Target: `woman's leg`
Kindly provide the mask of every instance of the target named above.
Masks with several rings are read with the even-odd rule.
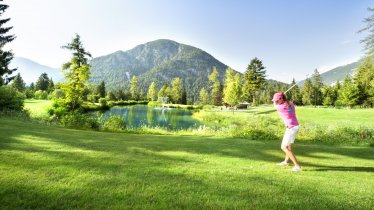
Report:
[[[295,156],[292,151],[292,146],[290,145],[286,145],[288,146],[282,146],[282,150],[284,151],[286,155],[285,162],[289,160],[290,158],[291,160],[295,166],[301,167],[300,166]]]
[[[285,158],[283,162],[288,163],[289,159],[290,159],[287,154],[286,152],[285,157]],[[290,145],[288,146],[287,147],[287,148],[291,146]]]

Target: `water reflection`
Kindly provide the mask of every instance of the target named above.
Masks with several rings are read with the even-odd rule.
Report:
[[[128,128],[138,128],[143,126],[152,127],[160,127],[165,128],[171,130],[178,130],[182,129],[195,128],[201,125],[198,121],[192,118],[192,111],[188,110],[179,109],[161,108],[150,107],[143,105],[137,105],[131,106],[113,107],[109,110],[104,113],[104,119],[108,118],[110,115],[114,115],[121,116],[125,121]]]

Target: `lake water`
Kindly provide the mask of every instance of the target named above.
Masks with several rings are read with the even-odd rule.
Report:
[[[171,130],[179,130],[199,127],[201,124],[196,120],[192,118],[192,111],[188,110],[173,108],[165,108],[165,109],[154,107],[149,107],[145,105],[136,105],[132,106],[117,106],[113,107],[109,110],[104,113],[104,119],[108,118],[110,115],[114,115],[121,116],[125,121],[128,128],[138,128],[143,126],[152,127],[160,127]]]

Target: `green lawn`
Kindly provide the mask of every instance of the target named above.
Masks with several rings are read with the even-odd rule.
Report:
[[[50,108],[53,102],[52,100],[42,100],[26,99],[24,105],[24,109],[28,110],[30,112],[30,116],[34,118],[45,118],[49,116],[47,110],[48,112],[48,108]]]
[[[74,130],[47,126],[31,122],[0,118],[0,209],[180,209],[372,209],[374,205],[374,190],[374,148],[370,147],[326,145],[297,142],[295,146],[296,153],[303,166],[304,171],[299,173],[290,173],[290,167],[282,168],[274,165],[284,157],[279,148],[280,141],[257,141],[242,139],[168,135],[161,136],[153,135],[141,135]]]

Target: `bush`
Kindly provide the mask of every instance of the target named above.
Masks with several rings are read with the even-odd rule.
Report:
[[[31,99],[35,97],[34,92],[33,90],[28,89],[25,91],[26,97],[27,99]]]
[[[48,99],[48,95],[47,91],[37,90],[34,95],[35,97],[35,99],[43,100],[47,100]]]
[[[105,120],[102,128],[104,129],[102,130],[115,131],[121,131],[126,129],[126,124],[124,120],[119,116],[113,115],[110,116]]]
[[[93,129],[98,130],[99,126],[99,124],[97,120],[92,116],[83,114],[78,112],[72,112],[74,113],[69,113],[63,116],[62,117],[60,121],[61,125],[65,127],[71,128],[82,129]]]
[[[65,93],[63,91],[59,89],[55,89],[52,93],[49,94],[48,98],[51,99],[61,99],[65,97]]]
[[[23,109],[24,103],[25,95],[17,91],[16,89],[9,86],[1,86],[0,89],[0,105],[1,109],[6,110],[13,110],[20,111]]]
[[[107,107],[108,103],[107,105],[107,100],[105,98],[101,98],[100,97],[99,102],[102,107]]]

